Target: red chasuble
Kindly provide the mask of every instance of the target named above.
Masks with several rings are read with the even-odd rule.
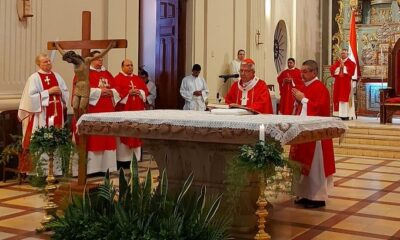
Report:
[[[228,93],[225,98],[226,104],[236,103],[242,105],[242,98],[247,98],[247,103],[245,106],[258,112],[265,114],[272,114],[273,112],[271,100],[267,85],[264,81],[260,79],[252,89],[248,90],[247,96],[242,96],[242,91],[239,87],[240,81],[235,82],[231,87]]]
[[[87,136],[87,151],[93,151],[116,150],[116,138],[112,136],[92,135]],[[107,88],[112,89],[116,87],[115,85],[113,76],[107,71],[98,71],[90,70],[89,74],[90,84],[90,88]],[[114,112],[115,110],[112,96],[101,96],[95,106],[89,104],[88,113]]]
[[[327,89],[320,80],[316,80],[309,85],[304,87],[303,92],[305,96],[309,100],[307,104],[307,116],[330,116],[330,98],[329,93]],[[290,153],[290,157],[292,160],[300,162],[303,166],[303,175],[308,176],[315,150],[316,142],[312,142],[308,143],[291,145]],[[335,162],[334,157],[333,144],[332,139],[321,140],[323,155],[325,175],[326,177],[332,175],[335,171]],[[302,104],[299,104],[297,113],[301,113]]]
[[[295,69],[287,69],[281,72],[279,75],[277,79],[279,84],[280,94],[279,110],[282,115],[292,115],[293,113],[293,105],[295,100],[293,95],[292,92],[292,88],[295,88],[301,91],[303,90],[304,84],[301,77],[301,71],[297,68],[293,68]],[[284,80],[288,78],[292,79],[293,83],[285,83]]]
[[[115,82],[119,90],[120,94],[122,100],[118,104],[116,108],[117,111],[132,111],[145,110],[145,103],[141,97],[129,95],[129,92],[133,87],[140,90],[143,90],[145,94],[145,100],[148,95],[148,89],[146,85],[142,79],[135,75],[129,76],[120,73],[115,76]],[[138,138],[126,137],[120,137],[121,142],[126,145],[130,148],[136,148],[141,146],[142,142]],[[128,97],[125,104],[121,103],[127,95]]]
[[[333,99],[334,111],[339,111],[339,102],[349,102],[350,93],[351,89],[351,79],[354,73],[356,66],[356,64],[349,59],[348,59],[343,63],[347,70],[347,73],[344,73],[343,69],[340,69],[338,75],[335,75],[335,69],[340,68],[341,62],[341,60],[336,61],[330,68],[331,76],[333,76],[335,79],[333,87]]]

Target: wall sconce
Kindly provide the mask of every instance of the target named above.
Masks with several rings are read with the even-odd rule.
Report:
[[[257,30],[255,38],[256,46],[258,46],[262,44],[264,44],[264,43],[260,41],[261,34],[259,30]]]
[[[20,21],[26,21],[28,17],[33,17],[33,14],[31,14],[31,0],[17,0],[17,13]]]

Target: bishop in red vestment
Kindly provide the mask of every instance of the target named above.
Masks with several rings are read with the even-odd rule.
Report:
[[[290,159],[302,163],[302,177],[299,184],[297,194],[301,199],[295,202],[304,204],[306,208],[312,208],[325,206],[325,201],[328,196],[328,191],[333,185],[333,175],[335,172],[335,165],[332,138],[324,140],[301,144],[292,145],[290,151]],[[317,77],[318,73],[318,66],[316,62],[311,59],[303,63],[302,70],[302,76],[305,86],[302,92],[293,88],[293,93],[296,100],[295,109],[296,114],[302,116],[330,116],[330,97],[327,89]]]
[[[293,107],[295,99],[292,93],[292,87],[302,91],[304,84],[301,77],[301,73],[299,69],[295,67],[295,61],[293,58],[289,58],[287,63],[289,68],[285,70],[278,75],[277,80],[279,85],[280,95],[279,110],[280,114],[285,115],[293,115]]]
[[[58,128],[63,127],[65,118],[64,113],[69,96],[67,87],[63,79],[58,73],[52,72],[52,64],[49,58],[46,54],[41,54],[36,57],[36,63],[40,69],[31,75],[28,79],[24,88],[21,99],[18,111],[18,117],[21,122],[22,120],[23,134],[22,145],[24,153],[19,162],[19,170],[23,173],[31,172],[31,163],[27,153],[32,135],[39,127],[54,126]],[[60,167],[56,166],[54,169],[54,174],[61,175]],[[55,164],[57,164],[57,160],[56,158]]]
[[[334,114],[344,119],[349,119],[349,105],[352,83],[351,79],[354,74],[356,68],[356,64],[348,58],[348,52],[344,49],[341,53],[341,59],[337,60],[330,68],[331,76],[335,78],[333,89],[333,110]]]
[[[132,111],[145,110],[146,97],[148,96],[148,89],[146,85],[142,79],[138,76],[133,74],[133,64],[131,60],[125,59],[121,65],[122,71],[115,76],[115,82],[120,92],[121,100],[118,104],[116,110],[119,111]],[[132,160],[133,153],[135,153],[137,161],[141,159],[141,149],[142,143],[139,138],[127,137],[121,137],[118,139],[117,137],[117,161],[128,162]]]
[[[231,87],[228,92],[225,98],[225,103],[230,105],[231,107],[242,106],[246,107],[260,113],[267,114],[272,114],[273,112],[271,100],[267,85],[264,81],[255,76],[255,64],[253,60],[249,59],[245,59],[242,63],[240,69],[240,80],[235,82]]]
[[[116,104],[120,101],[120,96],[111,73],[106,70],[103,66],[103,58],[99,58],[92,61],[89,74],[90,90],[88,113],[114,112]],[[98,172],[106,172],[108,168],[110,172],[117,170],[116,163],[116,138],[112,136],[95,136],[91,135],[87,137],[87,147],[88,155],[87,172],[88,174]],[[101,52],[95,51],[91,53],[92,57]]]

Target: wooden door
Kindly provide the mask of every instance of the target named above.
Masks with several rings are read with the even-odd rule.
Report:
[[[157,91],[156,108],[161,109],[177,109],[182,106],[181,99],[179,92],[180,84],[183,77],[184,64],[184,51],[185,47],[184,38],[184,27],[185,1],[181,0],[157,0],[157,14],[156,45],[156,65],[155,67]]]

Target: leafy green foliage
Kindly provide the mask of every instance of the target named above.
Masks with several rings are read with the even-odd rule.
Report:
[[[223,215],[219,209],[222,197],[221,195],[214,199],[207,199],[205,185],[199,194],[190,190],[193,182],[193,173],[187,179],[179,192],[175,195],[168,192],[168,183],[166,170],[162,171],[160,183],[156,191],[152,187],[152,176],[149,170],[145,180],[140,185],[138,175],[136,159],[134,158],[131,165],[131,178],[127,180],[121,168],[119,175],[119,188],[113,185],[107,173],[104,179],[104,183],[92,197],[85,193],[84,198],[74,197],[64,216],[59,216],[47,226],[55,232],[51,239],[120,239],[155,240],[163,239],[168,240],[188,240],[192,239],[201,240],[225,239],[229,237],[228,233],[229,219]]]
[[[42,127],[36,130],[33,135],[30,143],[29,150],[32,160],[33,168],[39,173],[41,166],[47,164],[44,159],[41,157],[43,153],[50,154],[54,154],[56,160],[61,159],[61,169],[64,175],[66,175],[68,171],[70,158],[71,154],[74,149],[74,146],[72,142],[71,133],[68,128],[56,128],[53,126],[48,127]]]
[[[22,151],[22,136],[18,135],[10,135],[12,140],[12,143],[11,143],[4,148],[1,154],[0,159],[0,164],[3,163],[4,165],[8,163],[12,158],[17,158],[18,156]]]
[[[251,174],[255,174],[263,176],[263,179],[267,185],[266,191],[267,191],[266,197],[278,196],[276,195],[280,193],[287,193],[292,194],[294,183],[298,181],[300,170],[297,164],[294,163],[285,158],[283,154],[283,148],[278,142],[271,140],[266,142],[262,141],[257,142],[254,146],[246,145],[241,146],[239,156],[231,161],[227,163],[227,167],[225,170],[225,181],[227,185],[227,200],[230,205],[236,207],[242,188],[248,183],[248,179]]]

